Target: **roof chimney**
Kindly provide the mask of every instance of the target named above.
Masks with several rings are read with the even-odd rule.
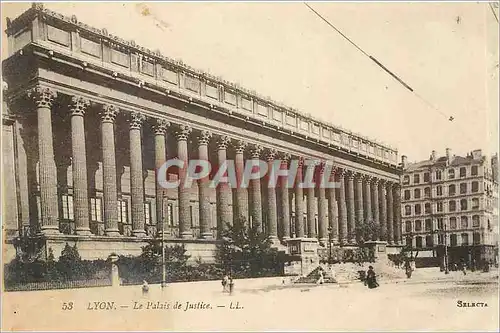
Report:
[[[403,169],[406,169],[408,165],[407,157],[406,155],[402,155],[401,158],[401,162]]]
[[[451,163],[452,157],[452,153],[450,148],[446,148],[446,156],[448,163]]]
[[[437,154],[435,150],[432,150],[430,158],[431,161],[435,161],[436,159],[436,154]]]

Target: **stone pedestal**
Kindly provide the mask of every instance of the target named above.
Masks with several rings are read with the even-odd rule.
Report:
[[[115,254],[111,254],[108,258],[111,264],[110,280],[111,280],[112,287],[118,287],[120,286],[120,282],[119,273],[117,262],[119,257]]]
[[[319,247],[317,238],[294,238],[287,240],[288,252],[290,256],[296,259],[293,264],[289,266],[291,270],[284,274],[291,275],[299,275],[304,276],[308,274],[319,265],[318,247]]]
[[[369,241],[364,243],[363,247],[370,249],[371,253],[373,253],[375,262],[387,263],[388,259],[387,252],[387,242],[383,241]]]

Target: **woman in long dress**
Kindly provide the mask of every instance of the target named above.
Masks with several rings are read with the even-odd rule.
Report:
[[[366,278],[365,283],[365,285],[369,286],[367,287],[371,289],[378,287],[379,285],[376,280],[376,275],[374,271],[372,266],[369,266],[369,269],[368,269]]]

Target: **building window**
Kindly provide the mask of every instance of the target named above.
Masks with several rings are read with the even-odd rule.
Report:
[[[467,199],[464,199],[460,200],[460,204],[461,210],[462,211],[469,209],[467,207]]]
[[[411,215],[411,206],[409,205],[405,205],[405,214],[406,216]]]
[[[461,183],[460,186],[460,194],[466,194],[467,192],[467,183]]]
[[[403,180],[403,185],[409,185],[410,180],[409,175],[404,175]]]
[[[451,234],[450,237],[450,246],[457,246],[457,235],[455,234]]]
[[[438,230],[443,230],[443,226],[444,226],[443,222],[443,218],[438,218],[437,221],[437,226]]]
[[[444,235],[440,234],[438,236],[438,244],[444,244]]]
[[[440,170],[436,170],[435,172],[435,176],[436,180],[441,180],[442,178],[442,172]]]
[[[450,223],[450,229],[457,229],[457,221],[456,217],[450,217],[449,221]]]
[[[477,176],[478,174],[478,166],[472,166],[471,169],[471,175],[473,176]]]
[[[437,202],[437,212],[442,212],[443,210],[443,202]]]
[[[424,175],[424,182],[429,182],[430,180],[430,174],[427,172],[425,172]]]
[[[144,213],[145,223],[146,225],[150,225],[151,223],[151,203],[149,202],[144,202]]]
[[[461,235],[462,243],[463,247],[464,245],[467,246],[469,244],[468,235],[467,233],[462,233]]]
[[[442,186],[437,186],[436,189],[437,196],[441,196],[443,195]]]
[[[421,213],[421,206],[420,204],[416,204],[414,210],[415,208],[415,215],[420,215]]]
[[[72,196],[67,194],[63,194],[62,197],[62,218],[66,220],[74,220],[73,200]]]
[[[479,199],[477,198],[473,198],[472,201],[472,209],[479,209]]]
[[[416,239],[416,247],[418,248],[422,248],[422,238],[421,236],[417,236]]]
[[[90,206],[91,220],[94,221],[98,222],[102,222],[102,199],[100,198],[91,198],[90,201]]]
[[[431,214],[431,204],[429,203],[425,203],[424,207],[425,213],[426,214]]]
[[[411,196],[410,191],[411,190],[405,190],[404,193],[404,198],[405,200],[409,200]]]
[[[425,237],[426,245],[426,247],[433,247],[433,237],[429,235]]]
[[[411,221],[406,221],[405,224],[405,231],[407,232],[411,232],[412,230],[411,225]]]
[[[461,178],[466,177],[466,167],[461,167],[460,170],[460,176]]]
[[[461,216],[461,229],[467,229],[468,227],[468,217],[466,216]]]
[[[418,232],[422,231],[422,224],[421,220],[416,220],[415,223],[415,231]]]
[[[425,189],[424,187],[424,197],[426,198],[430,198],[431,196],[431,191],[430,187],[426,187]]]
[[[472,184],[472,192],[476,193],[477,192],[479,191],[478,183],[477,181],[473,181]]]
[[[456,211],[456,202],[454,200],[450,200],[449,203],[449,211],[452,212]]]
[[[414,181],[413,179],[414,184],[419,184],[420,182],[420,175],[418,174],[414,174]]]
[[[431,231],[432,229],[432,220],[430,219],[426,219],[425,222],[425,230],[427,231]]]
[[[411,246],[412,247],[413,243],[412,245],[413,241],[412,243],[412,237],[408,236],[405,238],[405,242],[407,246]]]
[[[480,226],[480,217],[478,215],[474,215],[472,218],[472,227],[476,228]]]
[[[420,189],[415,189],[414,192],[414,198],[416,199],[420,199],[421,193]]]
[[[119,222],[123,223],[127,223],[128,221],[128,202],[125,200],[119,200],[118,202],[119,208],[119,212],[118,210],[119,216]]]
[[[474,232],[473,235],[473,244],[475,245],[479,245],[480,243],[480,233],[476,232]]]
[[[448,194],[451,196],[456,194],[456,185],[452,184],[450,186],[449,184],[448,190]]]
[[[449,169],[448,172],[448,179],[454,179],[455,177],[455,170],[453,169]]]

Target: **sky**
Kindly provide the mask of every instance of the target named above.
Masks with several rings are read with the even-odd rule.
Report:
[[[399,156],[407,155],[410,162],[428,158],[432,150],[443,156],[447,147],[455,154],[464,155],[475,149],[482,149],[487,154],[498,152],[498,23],[487,3],[308,3],[371,56],[376,58],[415,90],[410,92],[310,11],[302,2],[274,3],[44,3],[49,8],[69,16],[75,14],[78,20],[151,49],[158,49],[165,55],[228,80],[321,119],[397,148]],[[5,31],[5,16],[14,18],[29,7],[30,3],[2,3],[2,24]],[[2,58],[7,57],[6,41],[2,38]]]

